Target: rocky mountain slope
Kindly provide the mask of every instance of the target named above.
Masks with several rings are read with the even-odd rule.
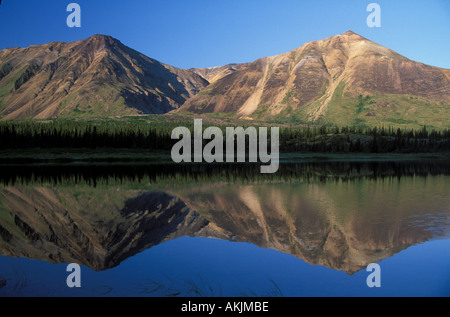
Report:
[[[198,74],[204,78],[211,84],[233,73],[243,66],[247,65],[249,64],[227,64],[229,65],[204,68],[194,68],[188,69]]]
[[[322,40],[310,42],[290,52],[275,56],[262,58],[243,66],[234,72],[203,89],[201,93],[189,99],[178,111],[200,114],[215,113],[230,113],[242,118],[285,121],[377,125],[384,124],[405,123],[413,125],[434,124],[441,126],[450,126],[450,70],[430,66],[410,60],[349,30],[348,32]]]
[[[72,262],[82,264],[96,270],[105,270],[116,266],[126,259],[153,246],[169,240],[184,236],[216,238],[225,240],[245,242],[291,254],[310,263],[325,266],[351,274],[363,269],[370,263],[378,262],[412,245],[442,236],[448,222],[445,214],[427,212],[427,200],[411,200],[411,190],[417,197],[417,186],[412,182],[403,191],[394,193],[397,203],[381,210],[376,202],[382,202],[386,191],[379,191],[367,204],[374,207],[361,209],[359,195],[351,195],[342,200],[343,193],[348,193],[350,187],[346,186],[331,191],[323,186],[312,185],[305,191],[304,185],[262,184],[239,185],[219,184],[191,186],[160,192],[78,186],[63,188],[39,187],[5,187],[0,190],[0,254],[5,256],[24,257],[56,263]],[[441,196],[445,191],[440,182],[433,184]],[[362,186],[372,188],[375,184],[369,182]],[[434,222],[429,223],[430,216],[434,218]]]
[[[88,188],[73,190],[46,188],[15,188],[11,187],[0,190],[0,254],[10,256],[42,260],[54,263],[71,262],[82,264],[96,270],[103,270],[114,267],[126,259],[150,247],[171,239],[208,230],[208,222],[197,213],[190,210],[183,202],[176,198],[161,192],[142,193],[138,191],[92,190]]]
[[[213,114],[217,117],[224,113],[229,118],[249,119],[277,123],[311,123],[344,125],[389,126],[401,125],[405,127],[420,128],[425,125],[431,127],[450,128],[450,70],[426,65],[409,59],[348,30],[342,34],[307,43],[292,51],[280,55],[262,58],[250,63],[184,70],[160,63],[124,45],[110,36],[96,35],[84,40],[71,43],[56,42],[24,48],[13,48],[0,50],[0,120],[32,118],[38,119],[53,118],[102,118],[143,114],[162,114],[169,113],[204,115]]]
[[[209,82],[192,71],[184,70],[160,63],[124,45],[119,41],[109,36],[95,35],[85,40],[69,43],[56,42],[24,48],[5,49],[0,51],[0,114],[4,120],[30,118],[81,117],[101,117],[143,114],[161,114],[177,108],[183,104],[185,100],[199,92]]]

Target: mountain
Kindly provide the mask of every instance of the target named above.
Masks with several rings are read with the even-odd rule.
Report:
[[[448,237],[450,233],[443,224],[447,224],[446,215],[436,211],[431,214],[439,220],[430,221],[426,211],[434,210],[429,200],[411,197],[420,197],[421,189],[411,180],[402,179],[403,188],[395,192],[396,181],[373,194],[367,201],[362,202],[360,193],[383,184],[383,180],[359,181],[342,186],[294,183],[238,184],[212,184],[186,187],[167,191],[172,195],[180,198],[191,210],[195,210],[224,232],[232,233],[234,241],[248,242],[261,247],[273,249],[294,256],[314,265],[319,265],[353,274],[367,267],[368,263],[377,263],[413,245],[422,243],[426,241]],[[440,188],[444,183],[433,182],[433,192],[444,193]],[[395,197],[395,204],[384,204],[388,196]]]
[[[15,188],[11,187],[0,190],[1,204],[5,207],[0,210],[0,254],[7,256],[24,257],[55,263],[69,262],[82,264],[96,270],[105,270],[116,266],[124,260],[157,244],[189,234],[208,232],[208,222],[194,211],[189,210],[183,202],[176,198],[161,192],[147,192],[119,190],[115,189],[97,190],[86,188],[64,190],[52,188]]]
[[[201,93],[189,99],[177,112],[189,112],[197,114],[224,113],[240,118],[276,121],[281,122],[352,124],[375,126],[383,124],[403,124],[412,126],[431,125],[450,128],[450,70],[431,66],[413,61],[389,49],[375,43],[351,31],[322,40],[310,42],[288,53],[259,59],[252,63],[246,64],[235,71],[204,88]]]
[[[243,63],[245,64],[229,64],[224,66],[220,66],[205,68],[192,68],[188,70],[190,70],[198,74],[204,78],[211,84],[224,77],[233,73],[237,70],[243,66],[248,65],[248,64]]]
[[[280,55],[262,58],[251,63],[237,64],[206,68],[179,69],[156,61],[124,45],[119,41],[109,36],[95,35],[87,39],[70,43],[55,42],[23,48],[8,48],[0,51],[0,119],[94,118],[117,117],[144,114],[160,114],[171,113],[220,116],[225,113],[227,118],[248,119],[276,123],[307,123],[378,126],[401,125],[405,127],[420,128],[424,126],[450,128],[450,70],[431,66],[416,62],[350,31],[326,39],[307,43],[292,51]]]
[[[87,39],[70,43],[56,42],[24,48],[13,48],[0,50],[0,114],[4,120],[30,118],[36,119],[62,117],[101,117],[143,114],[161,114],[180,107],[187,99],[197,93],[209,83],[204,78],[192,71],[180,69],[158,62],[124,45],[119,41],[109,36],[95,35]]]
[[[265,248],[269,248],[293,255],[311,264],[324,266],[352,274],[418,243],[450,236],[446,226],[449,221],[439,207],[442,202],[439,198],[431,208],[429,200],[420,198],[423,188],[410,178],[401,179],[403,189],[398,189],[398,180],[394,177],[390,183],[380,180],[350,182],[342,186],[329,186],[312,183],[308,185],[301,183],[268,183],[238,185],[233,183],[191,184],[161,191],[148,191],[114,187],[66,186],[62,187],[32,186],[6,186],[0,189],[0,255],[36,259],[54,263],[78,263],[96,270],[105,270],[116,266],[128,258],[158,244],[183,236],[217,238],[237,242],[247,242]],[[427,181],[436,197],[445,197],[446,179],[438,177]],[[385,205],[386,193],[392,193],[396,203]],[[364,204],[360,197],[361,191],[373,193]],[[374,187],[380,189],[373,192]]]

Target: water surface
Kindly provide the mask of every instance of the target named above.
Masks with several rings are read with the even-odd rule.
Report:
[[[282,165],[277,175],[261,176],[248,166],[200,166],[195,167],[134,165],[74,165],[2,166],[0,197],[0,295],[7,296],[436,296],[450,296],[450,199],[448,193],[450,182],[450,168],[446,162],[310,162]],[[68,289],[66,282],[68,262],[82,265],[82,288]],[[382,287],[368,288],[366,267],[371,263],[380,263]]]

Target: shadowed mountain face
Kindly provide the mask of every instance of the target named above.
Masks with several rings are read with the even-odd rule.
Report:
[[[424,178],[358,180],[340,183],[281,183],[238,185],[234,184],[221,184],[178,187],[160,192],[84,187],[65,188],[23,187],[4,187],[0,192],[0,254],[8,256],[25,257],[53,262],[73,262],[85,265],[97,270],[105,270],[150,247],[181,236],[206,237],[245,242],[291,254],[312,264],[322,265],[351,274],[364,268],[370,263],[377,262],[415,244],[436,238],[449,236],[448,177],[442,176]]]
[[[0,227],[0,248],[3,255],[44,260],[55,263],[72,262],[83,264],[95,270],[103,270],[114,267],[127,258],[164,241],[191,234],[207,231],[208,222],[197,213],[192,211],[179,199],[160,192],[146,193],[135,191],[81,189],[72,191],[62,189],[40,188],[15,188],[11,187],[1,190],[2,209]]]
[[[261,119],[296,120],[307,122],[329,122],[346,124],[359,123],[397,123],[398,119],[416,125],[422,116],[430,118],[431,108],[435,111],[436,119],[445,114],[447,119],[442,125],[450,125],[450,70],[430,66],[407,59],[391,50],[370,41],[348,30],[348,32],[322,40],[310,42],[290,52],[280,55],[262,58],[252,63],[244,65],[236,71],[205,88],[202,93],[188,100],[179,110],[197,113],[210,113],[214,112],[235,113],[237,117]]]
[[[3,119],[72,117],[99,117],[144,114],[161,114],[177,108],[183,104],[185,100],[199,92],[208,82],[194,72],[180,69],[161,63],[129,48],[110,36],[96,35],[88,39],[71,43],[56,42],[24,48],[13,48],[0,51],[0,113]]]

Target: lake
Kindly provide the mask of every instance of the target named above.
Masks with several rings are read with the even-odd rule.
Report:
[[[273,175],[260,175],[258,166],[242,164],[197,165],[105,163],[6,165],[0,167],[0,296],[156,296],[275,296],[299,297],[318,296],[450,296],[450,163],[444,160],[380,160],[368,159],[344,160],[287,160],[281,163],[279,172]],[[80,264],[81,288],[69,288],[66,283],[68,263]],[[371,273],[366,269],[370,263],[379,263],[381,287],[368,287],[367,279]]]

